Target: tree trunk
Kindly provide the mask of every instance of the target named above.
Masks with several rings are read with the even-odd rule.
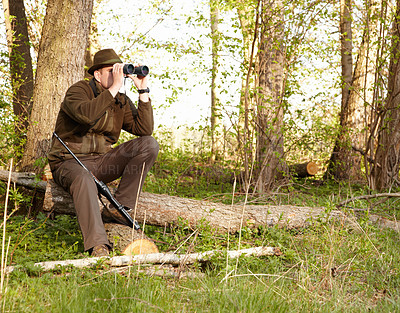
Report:
[[[350,159],[352,152],[350,138],[350,130],[348,123],[350,118],[351,118],[349,110],[349,92],[353,76],[352,73],[353,69],[352,52],[352,29],[351,24],[352,20],[351,9],[351,0],[340,0],[340,25],[339,25],[341,49],[341,61],[342,77],[341,75],[342,87],[341,107],[340,116],[340,128],[331,157],[327,172],[328,176],[332,175],[335,179],[344,180],[349,178],[350,170],[353,166]]]
[[[251,3],[245,0],[235,2],[243,38],[243,67],[245,71],[243,74],[240,98],[240,103],[237,130],[238,149],[241,154],[244,170],[244,174],[241,178],[246,191],[250,182],[250,170],[254,152],[254,121],[254,115],[251,113],[255,111],[256,104],[255,101],[256,78],[254,74],[256,66],[257,60],[254,56],[256,48],[258,33],[259,7],[261,0],[258,0],[256,8],[253,8]],[[253,13],[257,12],[256,17]]]
[[[24,0],[3,0],[3,8],[5,16],[7,36],[7,43],[9,52],[10,66],[11,82],[13,93],[13,110],[16,117],[15,131],[19,135],[17,145],[25,138],[25,132],[28,125],[28,120],[30,109],[30,103],[33,92],[33,76],[32,61],[30,53],[30,45],[28,32],[27,19],[25,13]]]
[[[394,187],[393,185],[398,184],[400,157],[400,113],[399,109],[400,101],[400,65],[399,61],[400,57],[400,0],[397,0],[396,7],[395,17],[392,28],[392,40],[391,57],[389,69],[388,86],[388,95],[383,110],[382,119],[382,123],[379,130],[378,143],[372,175],[373,182],[372,186],[374,189],[381,190]]]
[[[214,163],[217,157],[218,153],[221,153],[221,136],[222,128],[220,116],[221,114],[220,109],[220,101],[218,97],[219,96],[222,82],[221,81],[219,71],[219,62],[220,40],[220,33],[218,29],[219,19],[219,6],[217,0],[210,0],[210,16],[211,28],[212,50],[212,71],[211,94],[211,114],[210,118],[211,138],[211,163]]]
[[[351,72],[352,68],[351,53],[352,49],[351,22],[351,4],[350,0],[342,1],[341,6],[341,22],[340,27],[342,50],[342,77],[343,81],[342,94],[342,100],[340,116],[340,129],[330,161],[327,172],[327,176],[333,176],[336,180],[365,181],[365,175],[362,171],[363,157],[367,152],[367,137],[371,128],[372,123],[371,118],[371,108],[374,102],[373,98],[374,92],[376,47],[377,37],[376,32],[378,20],[375,15],[378,8],[376,4],[372,4],[368,14],[373,18],[368,18],[359,51],[353,75]]]
[[[352,28],[351,24],[352,20],[351,9],[351,0],[340,0],[340,27],[339,25],[341,48],[342,82],[342,107],[345,107],[348,101],[349,93],[350,88],[352,80],[353,63],[352,58]]]
[[[273,1],[263,0],[261,22],[260,42],[258,55],[259,67],[258,75],[259,79],[259,91],[257,105],[257,137],[256,160],[256,190],[261,193],[271,190],[282,176],[282,172],[286,170],[286,164],[284,160],[283,133],[282,133],[284,109],[283,97],[284,87],[284,73],[285,59],[283,6],[281,1]]]
[[[60,104],[68,87],[84,77],[84,57],[87,44],[93,5],[93,0],[85,0],[81,1],[49,0],[40,44],[33,98],[33,105],[27,137],[27,143],[25,152],[22,162],[22,168],[28,170],[41,171],[40,165],[34,162],[44,163],[50,144],[51,133],[53,131]]]

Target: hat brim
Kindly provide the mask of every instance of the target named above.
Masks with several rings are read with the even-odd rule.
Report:
[[[123,62],[119,59],[112,59],[114,60],[109,60],[106,62],[98,64],[95,64],[88,69],[88,73],[92,75],[94,75],[94,72],[99,69],[107,66],[111,66],[116,63],[121,63]]]

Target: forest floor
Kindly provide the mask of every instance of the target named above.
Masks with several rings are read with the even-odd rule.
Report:
[[[90,268],[80,269],[69,267],[61,267],[51,271],[44,271],[33,265],[35,262],[85,258],[80,231],[75,217],[60,215],[51,220],[41,213],[33,217],[15,214],[8,219],[3,245],[7,258],[7,265],[15,265],[15,271],[1,278],[1,312],[228,312],[400,312],[400,234],[390,229],[381,229],[368,223],[368,214],[375,213],[391,219],[398,219],[397,198],[383,200],[379,199],[351,201],[344,209],[358,209],[366,215],[359,219],[357,228],[334,221],[314,221],[310,227],[299,229],[288,229],[275,227],[243,228],[240,234],[217,234],[205,224],[195,229],[187,226],[184,220],[180,225],[163,228],[146,225],[146,234],[155,240],[161,252],[173,251],[179,253],[199,252],[217,249],[222,251],[261,246],[279,247],[283,254],[279,256],[243,257],[228,260],[223,254],[214,257],[208,262],[182,266],[177,270],[183,275],[172,277],[151,275],[143,271],[144,266],[135,265],[116,271],[104,262],[100,261]],[[156,164],[146,180],[145,191],[203,199],[227,203],[244,201],[244,194],[232,191],[232,182],[219,183],[202,175],[191,175],[182,160],[168,168]],[[325,207],[329,211],[342,201],[368,192],[364,186],[344,185],[312,179],[294,181],[267,196],[249,196],[247,202],[254,204],[289,204],[303,206]],[[28,203],[33,200],[21,193],[15,192],[11,196],[13,202]],[[0,185],[2,195],[5,186]]]

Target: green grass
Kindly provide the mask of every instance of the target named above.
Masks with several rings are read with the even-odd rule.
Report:
[[[198,264],[185,269],[205,274],[197,278],[169,279],[148,276],[138,273],[137,266],[123,273],[112,273],[108,267],[101,264],[87,270],[66,268],[48,272],[37,270],[28,260],[40,261],[84,256],[80,252],[67,246],[67,241],[72,247],[81,246],[67,237],[79,230],[72,217],[60,217],[49,224],[40,216],[36,222],[29,221],[30,228],[38,227],[28,235],[32,238],[18,246],[12,260],[22,265],[8,277],[7,291],[2,299],[5,312],[179,312],[393,312],[400,311],[400,270],[400,242],[398,234],[391,230],[382,230],[366,224],[359,230],[335,223],[316,223],[311,227],[298,231],[274,228],[246,229],[241,243],[244,247],[260,245],[278,246],[283,251],[283,256],[255,257],[241,257],[236,265],[236,260],[229,260],[228,265],[224,256],[214,257],[206,266]],[[197,252],[213,248],[226,249],[227,239],[225,235],[216,235],[204,228],[200,236],[183,246],[183,251],[191,246]],[[160,249],[166,249],[180,242],[191,231],[178,227],[169,229],[162,237],[166,242]],[[230,249],[237,248],[238,236],[230,236]],[[71,229],[64,240],[60,228],[70,224]],[[32,252],[33,242],[37,243],[38,251]],[[156,234],[158,228],[152,228],[152,233]],[[58,233],[58,237],[50,236]]]
[[[365,218],[359,218],[357,227],[337,222],[316,221],[309,227],[295,230],[274,228],[242,229],[241,248],[265,245],[279,247],[284,255],[263,257],[245,257],[227,261],[224,255],[213,257],[207,264],[196,264],[184,269],[201,274],[196,278],[162,278],[139,273],[138,266],[117,274],[101,262],[92,268],[84,269],[62,268],[45,273],[33,266],[34,262],[88,257],[83,252],[82,238],[75,217],[59,216],[52,220],[41,214],[34,219],[21,216],[14,216],[8,220],[6,239],[10,238],[9,262],[16,266],[16,270],[7,277],[6,290],[1,299],[2,312],[400,312],[400,235],[392,230],[378,228],[368,223],[368,214],[374,213],[389,217],[398,217],[396,198],[382,202],[377,199],[369,201],[351,202],[345,209],[355,208],[365,210]],[[202,175],[193,174],[193,162],[197,161],[185,154],[171,153],[167,155],[161,155],[146,182],[146,191],[232,203],[232,185],[228,183],[219,184]],[[253,196],[249,197],[250,202],[261,204],[289,204],[332,208],[346,198],[369,193],[363,186],[350,186],[311,180],[298,180],[265,197]],[[174,251],[180,246],[179,254],[189,251],[199,252],[214,249],[226,250],[228,246],[228,235],[215,233],[207,224],[199,226],[197,234],[189,238],[193,231],[184,220],[178,225],[166,229],[153,226],[146,226],[147,234],[157,240],[160,251]],[[229,249],[237,249],[239,240],[238,234],[230,234],[229,239]],[[243,201],[243,194],[238,190],[234,197],[235,202]]]

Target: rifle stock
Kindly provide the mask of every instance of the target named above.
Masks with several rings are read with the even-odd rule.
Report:
[[[78,158],[69,148],[58,135],[54,132],[53,134],[59,141],[64,147],[78,163],[80,165],[91,175],[95,182],[98,190],[99,194],[103,195],[118,211],[120,214],[126,218],[128,222],[130,227],[134,228],[135,230],[139,230],[140,228],[139,224],[132,218],[126,210],[124,206],[119,203],[113,196],[107,185],[103,182],[97,179],[89,170]]]

